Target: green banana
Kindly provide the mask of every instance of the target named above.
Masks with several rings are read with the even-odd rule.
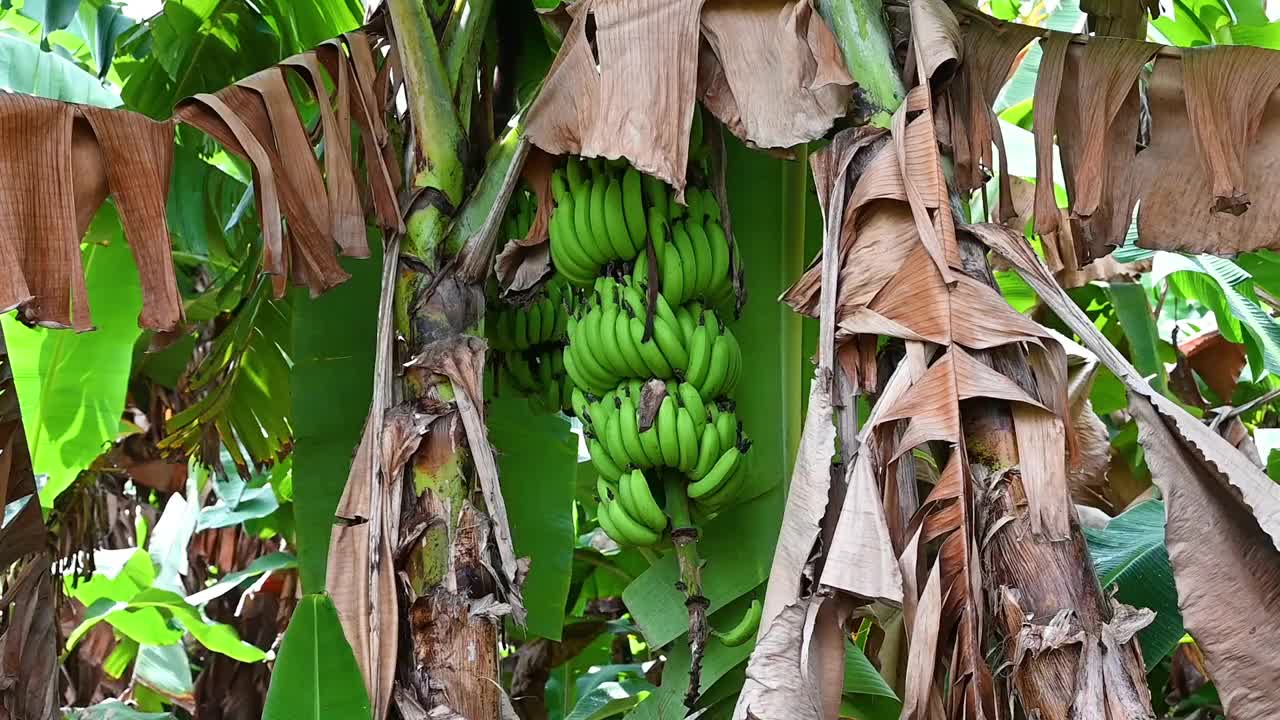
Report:
[[[616,376],[609,372],[601,363],[601,346],[599,328],[601,312],[588,312],[579,326],[579,338],[583,341],[579,343],[571,343],[577,354],[575,359],[580,369],[599,386],[608,387],[615,385]]]
[[[669,195],[667,187],[663,181],[650,175],[642,174],[641,179],[643,190],[650,206],[655,209],[665,218],[668,214]]]
[[[679,446],[679,461],[677,468],[683,472],[687,472],[693,469],[697,461],[699,446],[698,436],[694,422],[688,408],[682,407],[677,410],[677,435]]]
[[[661,537],[658,533],[653,531],[628,514],[618,501],[607,505],[607,511],[614,526],[630,544],[643,547],[655,544]]]
[[[631,472],[629,478],[624,477],[622,482],[624,488],[628,488],[632,503],[636,511],[635,516],[639,519],[651,530],[660,533],[667,527],[668,521],[667,517],[652,494],[648,481],[642,472],[638,469]]]
[[[570,383],[571,388],[569,394],[569,404],[573,411],[573,415],[583,422],[587,422],[587,411],[586,413],[587,402],[586,397],[574,381]]]
[[[685,378],[688,385],[699,388],[703,388],[710,365],[710,355],[709,332],[705,324],[700,324],[695,330],[689,348],[689,359]]]
[[[729,271],[730,259],[730,251],[727,238],[722,227],[716,219],[708,219],[705,225],[705,231],[711,252],[711,283],[709,294],[714,297],[721,295],[731,283],[731,279]]]
[[[592,230],[598,245],[608,253],[610,260],[623,257],[625,253],[629,248],[629,243],[620,243],[621,238],[617,238],[610,230],[608,219],[607,200],[609,180],[607,175],[601,174],[594,177],[591,184],[591,203],[589,217]]]
[[[588,448],[592,463],[596,470],[606,479],[615,482],[619,480],[623,472],[622,468],[618,467],[614,462],[600,442],[598,438],[590,438],[588,442]]]
[[[675,402],[669,394],[662,400],[655,423],[658,430],[658,437],[664,464],[669,467],[675,468],[679,466],[680,455]]]
[[[681,266],[682,259],[673,242],[661,260],[661,283],[660,290],[662,295],[668,299],[671,303],[680,304],[684,296],[684,280],[685,274]]]
[[[639,433],[639,438],[642,449],[651,467],[657,467],[664,464],[664,459],[662,454],[659,436],[657,430],[657,424],[656,420],[649,429]]]
[[[622,534],[614,523],[608,510],[609,502],[603,501],[597,505],[597,521],[606,534],[610,538],[619,545],[625,545],[630,544],[624,539]]]
[[[743,453],[735,446],[725,451],[711,468],[702,478],[687,486],[687,495],[695,501],[708,495],[718,489],[731,478],[741,459]]]
[[[518,349],[523,349],[529,347],[530,343],[528,337],[528,314],[524,312],[516,312],[514,315],[514,326],[513,330],[514,342],[514,347]]]
[[[690,310],[691,306],[687,304],[679,307],[675,310],[675,314],[681,334],[681,338],[684,346],[688,347],[692,340],[692,336],[697,324],[695,318],[701,314],[696,314]]]
[[[708,424],[706,408],[699,392],[693,384],[686,382],[677,385],[677,393],[683,406],[688,409],[694,423],[696,432],[701,434],[704,426]]]
[[[701,223],[703,218],[703,197],[701,189],[695,186],[686,187],[685,198],[687,210],[687,218],[690,223]]]
[[[730,359],[729,354],[732,347],[722,334],[712,345],[710,364],[706,379],[700,388],[702,396],[708,398],[716,398],[721,396],[721,391],[728,375]]]
[[[632,317],[629,312],[619,312],[616,320],[615,329],[616,342],[627,364],[628,369],[633,377],[643,377],[648,375],[649,371],[645,363],[639,346],[631,331],[630,319]]]
[[[681,286],[682,293],[677,300],[668,297],[670,303],[680,305],[700,293],[700,289],[697,284],[698,280],[697,260],[685,222],[673,226],[672,239],[672,244],[679,256],[680,260],[679,265],[682,273]]]
[[[621,427],[621,413],[614,413],[608,417],[603,428],[602,440],[604,448],[616,465],[625,472],[636,464],[628,454],[622,440]]]
[[[633,243],[627,226],[623,202],[623,193],[620,181],[616,176],[610,176],[607,182],[604,203],[605,222],[611,243],[615,248],[621,250],[619,257],[625,260],[631,260],[636,256],[638,249]]]
[[[713,263],[712,252],[709,239],[700,223],[692,222],[686,222],[685,229],[689,235],[695,258],[695,267],[697,274],[696,285],[699,296],[709,295],[712,287],[713,275]]]
[[[735,444],[738,433],[738,421],[735,413],[731,412],[723,412],[715,421],[715,425],[719,436],[721,448],[726,449]]]
[[[674,328],[661,317],[655,317],[653,332],[655,341],[670,366],[683,372],[688,368],[689,360],[688,354],[680,339],[678,329]]]
[[[705,496],[697,501],[698,505],[709,510],[718,510],[733,503],[741,498],[741,494],[747,478],[747,474],[744,469],[746,463],[739,462],[736,468],[728,480],[722,484],[719,489]]]
[[[601,244],[604,238],[595,235],[591,222],[591,205],[592,185],[590,181],[585,181],[573,189],[572,196],[572,207],[574,215],[574,228],[577,238],[581,244],[584,251],[591,260],[593,266],[598,267],[604,265],[609,259],[609,255]]]
[[[616,340],[616,325],[619,313],[616,305],[592,313],[594,322],[592,326],[595,334],[592,341],[601,361],[601,365],[613,377],[625,377],[628,373],[629,367],[626,359]]]
[[[575,226],[575,208],[572,194],[566,194],[564,198],[553,211],[549,228],[553,252],[558,249],[559,261],[553,260],[564,275],[574,284],[582,286],[590,285],[598,266],[584,247]]]
[[[643,199],[641,174],[633,167],[628,166],[623,176],[621,186],[623,213],[630,243],[635,253],[640,253],[644,251],[647,232],[647,221]]]
[[[719,639],[722,644],[729,647],[739,646],[747,642],[757,633],[762,617],[762,602],[758,599],[753,599],[746,613],[740,621],[731,629],[724,632],[713,630],[712,634]]]
[[[661,379],[672,378],[673,370],[656,344],[652,340],[642,341],[644,327],[640,319],[634,317],[629,320],[633,337],[640,351],[641,356],[651,375]]]
[[[565,170],[562,168],[558,168],[553,171],[550,184],[553,200],[558,205],[564,202],[570,193],[568,184],[565,175]]]
[[[652,465],[640,441],[637,418],[637,409],[635,403],[629,396],[622,400],[618,410],[618,428],[619,440],[623,445],[632,465],[639,468],[651,467]]]
[[[694,481],[701,480],[714,465],[721,455],[721,447],[719,435],[714,424],[707,424],[702,431],[699,444],[698,457],[690,476]]]

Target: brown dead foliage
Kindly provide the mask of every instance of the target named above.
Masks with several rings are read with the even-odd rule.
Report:
[[[995,225],[974,227],[975,232],[993,249],[1006,257],[1042,298],[1128,390],[1130,412],[1136,419],[1153,478],[1160,487],[1166,502],[1166,537],[1179,597],[1179,607],[1189,631],[1201,646],[1229,716],[1271,718],[1280,712],[1280,701],[1264,679],[1280,676],[1271,648],[1280,640],[1274,620],[1280,598],[1280,490],[1251,459],[1210,428],[1152,388],[1057,285],[1021,235]]]
[[[967,190],[980,186],[992,172],[990,144],[1002,142],[988,115],[995,91],[1014,55],[1037,36],[1043,52],[1035,91],[1034,124],[1038,177],[1034,205],[1034,228],[1045,242],[1045,255],[1053,271],[1088,272],[1089,263],[1102,258],[1122,242],[1138,206],[1139,245],[1155,249],[1226,255],[1280,246],[1273,229],[1280,224],[1280,196],[1256,191],[1280,171],[1280,53],[1243,46],[1219,46],[1162,51],[1157,45],[1118,37],[1086,37],[1017,26],[967,12],[962,23],[966,52],[950,94],[949,134],[956,156],[958,189]],[[1025,221],[1008,201],[1010,185],[1001,167],[999,221]],[[1064,215],[1057,209],[1051,180],[1066,186],[1069,202]],[[1064,178],[1052,178],[1051,161],[1055,141],[1061,155]],[[1087,274],[1063,278],[1071,285],[1094,278]],[[1104,276],[1118,270],[1110,267],[1099,271]],[[1155,59],[1153,72],[1143,67]]]
[[[396,192],[398,176],[383,120],[385,100],[395,84],[376,66],[369,36],[357,31],[280,63],[217,93],[199,95],[180,103],[173,119],[157,122],[130,111],[77,105],[21,95],[0,93],[0,310],[17,308],[25,322],[80,331],[92,329],[78,244],[91,219],[108,194],[114,199],[139,271],[144,306],[138,323],[149,330],[172,331],[184,320],[170,253],[166,208],[172,162],[174,122],[183,122],[202,130],[253,166],[256,202],[264,234],[263,270],[276,276],[276,294],[283,294],[288,278],[318,294],[348,278],[336,262],[334,245],[346,256],[367,257],[364,215],[350,141],[353,118],[363,141],[371,210],[382,227],[401,228]],[[316,141],[324,146],[323,169],[286,84],[286,71],[296,74],[320,108],[321,125]]]
[[[754,0],[745,3],[726,0],[582,0],[571,7],[573,19],[537,100],[529,111],[528,138],[549,154],[628,159],[637,169],[666,181],[683,198],[694,106],[698,99],[733,132],[748,143],[761,148],[787,148],[821,136],[845,110],[853,87],[833,35],[809,0]]]

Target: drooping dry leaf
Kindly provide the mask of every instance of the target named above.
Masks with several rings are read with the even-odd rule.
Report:
[[[344,255],[363,258],[369,255],[364,215],[351,162],[349,112],[335,113],[334,100],[329,93],[319,59],[315,50],[285,59],[280,65],[295,70],[313,94],[320,112],[324,146],[324,164],[328,198],[330,231]],[[340,93],[339,102],[345,104],[349,101]]]
[[[903,603],[903,581],[890,537],[876,476],[874,453],[864,446],[848,469],[848,488],[821,579],[824,585],[837,588],[860,599],[899,606]]]
[[[942,601],[942,585],[939,564],[935,564],[927,579],[912,617],[908,621],[909,649],[901,720],[930,720],[938,715],[930,712],[933,681],[941,623]],[[914,576],[916,571],[913,563],[904,563],[902,574]],[[939,715],[942,710],[940,704],[934,709]]]
[[[399,538],[401,488],[398,482],[413,432],[385,432],[384,425],[392,399],[393,301],[399,262],[399,238],[395,235],[384,252],[373,394],[370,409],[344,492],[334,515],[338,520],[333,524],[326,576],[329,580],[327,588],[359,665],[371,701],[375,720],[386,717],[398,654],[398,609],[392,542]]]
[[[1129,392],[1130,412],[1138,419],[1141,438],[1154,478],[1164,491],[1166,502],[1166,533],[1184,620],[1204,650],[1228,711],[1244,717],[1269,717],[1279,712],[1276,698],[1258,678],[1278,676],[1280,669],[1266,664],[1276,641],[1274,618],[1280,599],[1280,488],[1227,441],[1152,388],[1057,285],[1022,237],[998,225],[977,225],[969,231],[1010,260],[1039,295],[1125,385]],[[1204,552],[1204,542],[1222,542],[1220,552]]]
[[[71,327],[81,331],[91,329],[79,247],[80,238],[107,194],[113,195],[138,266],[144,304],[139,323],[147,329],[170,331],[182,320],[182,308],[172,268],[165,210],[173,148],[173,128],[170,122],[155,122],[137,113],[69,104],[20,95],[0,94],[0,133],[5,151],[0,154],[0,177],[7,177],[0,194],[0,308],[18,308],[25,319],[50,327]]]
[[[997,217],[1003,223],[1013,216],[1007,161],[1002,134],[992,107],[1001,88],[1008,78],[1013,61],[1035,37],[1041,33],[1040,29],[1020,24],[991,22],[974,14],[965,15],[964,30],[964,59],[955,78],[949,85],[949,98],[952,110],[952,130],[951,134],[957,188],[962,194],[983,187],[994,168],[991,148],[994,141],[999,153],[999,201]]]
[[[506,244],[494,259],[494,270],[499,282],[505,293],[518,294],[533,288],[547,273],[551,266],[548,230],[553,203],[550,188],[554,158],[541,150],[530,147],[527,141],[522,140],[522,146],[528,154],[522,163],[521,177],[535,194],[537,209],[529,230],[524,238],[501,238]]]
[[[1280,553],[1250,508],[1240,502],[1232,487],[1210,460],[1196,456],[1173,433],[1153,406],[1136,395],[1131,395],[1130,410],[1139,421],[1140,437],[1154,480],[1162,489],[1166,511],[1166,539],[1179,596],[1179,608],[1186,626],[1204,652],[1228,714],[1233,717],[1273,717],[1280,713],[1280,700],[1270,688],[1272,678],[1280,677],[1280,660],[1272,650],[1280,640],[1280,629],[1274,619],[1280,610]]]
[[[786,507],[770,571],[759,635],[762,639],[771,629],[773,622],[786,607],[800,601],[803,572],[809,560],[822,525],[822,519],[827,508],[831,460],[835,453],[835,427],[833,423],[831,400],[831,373],[819,370],[811,383],[809,401],[803,432],[788,491]]]
[[[1072,36],[1066,33],[1049,32],[1040,42],[1042,52],[1034,94],[1037,100],[1033,106],[1033,131],[1036,160],[1036,178],[1034,206],[1035,231],[1042,236],[1054,236],[1060,226],[1069,231],[1069,225],[1063,225],[1054,190],[1053,151],[1057,121],[1057,99],[1060,93],[1067,51]],[[1068,264],[1061,261],[1057,267],[1051,266],[1055,271]],[[1071,256],[1074,261],[1074,247]]]
[[[1280,59],[1274,51],[1246,46],[1214,46],[1184,49],[1181,54],[1183,87],[1191,129],[1199,155],[1209,174],[1213,197],[1211,207],[1214,212],[1241,215],[1250,205],[1245,176],[1246,159],[1257,137],[1270,96],[1280,84]]]
[[[1257,141],[1232,152],[1243,152],[1241,171],[1231,170],[1228,177],[1220,181],[1212,178],[1199,154],[1186,151],[1198,139],[1188,109],[1192,100],[1184,90],[1184,61],[1159,57],[1147,91],[1152,115],[1151,146],[1137,156],[1142,186],[1142,200],[1139,212],[1139,246],[1165,250],[1228,255],[1263,248],[1280,247],[1275,230],[1280,224],[1280,194],[1256,191],[1249,198],[1247,213],[1213,212],[1216,192],[1233,193],[1232,187],[1267,189],[1269,179],[1280,173],[1280,96],[1273,92],[1255,98],[1252,86],[1235,85],[1233,77],[1218,78],[1234,102],[1266,102],[1255,130]],[[1198,75],[1206,70],[1202,66],[1226,62],[1231,56],[1214,54],[1192,61]],[[1263,62],[1275,67],[1276,62],[1267,51]],[[1220,142],[1201,151],[1221,152]],[[1225,135],[1236,137],[1224,126],[1220,131]]]
[[[1077,244],[1076,255],[1081,265],[1110,253],[1110,246],[1122,245],[1138,195],[1135,161],[1140,101],[1137,84],[1138,74],[1155,53],[1159,46],[1117,38],[1097,37],[1082,47],[1073,44],[1067,47],[1060,91],[1056,98],[1048,94],[1052,83],[1044,83],[1045,95],[1036,97],[1036,105],[1055,103],[1056,132],[1070,205],[1073,237]],[[1043,145],[1052,137],[1046,129],[1040,133],[1038,155],[1045,152]]]
[[[806,645],[806,621],[811,603],[820,603],[822,599],[817,597],[787,605],[758,639],[733,716],[734,720],[825,720],[820,690],[812,680],[811,669],[802,665],[802,647]]]
[[[626,158],[639,170],[668,182],[683,199],[696,90],[700,14],[704,0],[583,0],[573,6],[574,19],[538,96],[528,113],[528,134],[530,141],[552,155],[572,154],[587,157]],[[635,68],[668,68],[668,72],[635,72]],[[591,23],[595,29],[593,51],[586,28]]]
[[[812,0],[757,0],[745,3],[728,0],[708,0],[701,13],[701,27],[711,52],[702,54],[700,74],[718,81],[704,84],[699,93],[705,106],[738,137],[759,148],[788,148],[821,137],[846,110],[853,83],[833,34],[813,6]]]

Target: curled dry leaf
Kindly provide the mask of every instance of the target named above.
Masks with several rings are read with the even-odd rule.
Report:
[[[109,193],[114,197],[139,269],[144,305],[139,324],[151,330],[168,331],[182,321],[182,308],[172,267],[166,217],[166,203],[173,149],[173,124],[155,121],[133,112],[81,106],[22,95],[0,94],[0,213],[0,309],[18,308],[25,320],[49,327],[71,327],[81,332],[92,328],[80,252],[80,240],[97,210]]]
[[[757,641],[733,715],[734,720],[824,720],[822,695],[813,678],[814,669],[805,665],[802,649],[808,645],[806,627],[811,605],[821,603],[823,599],[815,597],[785,606]]]
[[[1237,82],[1234,75],[1188,81],[1188,72],[1200,76],[1232,71],[1237,53],[1188,51],[1191,61],[1160,57],[1147,90],[1152,114],[1151,146],[1137,157],[1144,190],[1139,215],[1139,242],[1140,246],[1176,251],[1228,254],[1278,246],[1274,230],[1280,223],[1280,194],[1258,191],[1248,196],[1247,213],[1213,212],[1214,206],[1244,211],[1245,188],[1265,188],[1280,169],[1280,104],[1268,71],[1258,82],[1272,84],[1270,89]],[[1231,117],[1205,111],[1205,106],[1222,92],[1230,97]],[[1259,66],[1276,69],[1280,64],[1272,52],[1260,51]],[[1219,173],[1207,172],[1201,156],[1225,155],[1210,167],[1227,168]],[[1199,109],[1199,119],[1193,120],[1192,107]],[[1193,144],[1199,152],[1186,152]],[[1249,125],[1237,129],[1247,118]],[[1212,91],[1219,84],[1225,89]]]
[[[7,717],[37,720],[53,720],[58,704],[60,676],[57,649],[57,629],[54,612],[55,606],[50,554],[41,552],[27,561],[15,574],[13,582],[7,585],[0,603],[6,610],[4,627],[0,634],[0,713]]]
[[[834,35],[814,8],[812,0],[768,0],[746,3],[725,0],[707,0],[701,15],[701,25],[708,51],[701,54],[699,95],[705,107],[741,139],[759,148],[788,148],[822,136],[845,111],[852,93],[853,79],[849,75]]]
[[[1014,216],[1005,148],[997,119],[992,107],[1015,59],[1042,30],[1029,26],[1007,23],[995,23],[976,15],[966,15],[964,19],[964,59],[955,78],[949,85],[949,100],[951,112],[959,116],[956,126],[965,132],[953,132],[951,137],[957,189],[964,194],[984,186],[993,168],[992,146],[993,141],[999,152],[1000,164],[998,173],[999,191],[998,219],[1003,223]]]
[[[180,104],[174,120],[156,122],[130,111],[82,106],[20,95],[0,94],[0,178],[8,178],[0,192],[0,309],[18,308],[25,320],[45,326],[92,329],[78,242],[98,208],[109,194],[114,200],[138,268],[143,300],[140,326],[162,332],[174,331],[184,317],[172,264],[166,214],[175,120],[199,127],[253,166],[259,212],[263,219],[265,271],[277,275],[276,291],[282,294],[288,276],[318,293],[348,278],[334,258],[334,243],[348,256],[367,257],[368,249],[348,138],[353,114],[364,136],[375,213],[383,227],[401,227],[393,170],[386,162],[387,139],[381,99],[374,95],[375,84],[390,92],[390,80],[380,83],[369,39],[362,33],[348,33],[344,38],[282,62],[213,95],[199,95]],[[319,104],[325,155],[322,173],[284,77],[284,67],[296,71]],[[336,99],[327,91],[326,71],[336,88]],[[288,220],[288,245],[282,222]]]
[[[529,231],[524,238],[502,238],[506,243],[495,259],[495,273],[505,293],[516,294],[530,290],[551,270],[548,240],[548,228],[553,205],[550,188],[554,157],[536,148],[532,148],[524,161],[521,176],[536,196],[537,209]]]
[[[552,155],[572,154],[587,157],[626,158],[639,170],[668,182],[683,197],[697,81],[699,18],[704,0],[581,0],[572,7],[573,21],[528,116],[528,137],[536,145]],[[669,68],[669,72],[635,72],[635,68]],[[588,23],[595,25],[594,49],[587,32]]]
[[[1203,649],[1228,713],[1246,717],[1270,717],[1280,713],[1280,702],[1263,679],[1280,676],[1271,648],[1280,640],[1274,620],[1280,600],[1280,488],[1231,444],[1177,405],[1154,390],[1057,285],[1022,236],[997,225],[975,225],[969,230],[994,250],[1005,256],[1041,297],[1128,390],[1130,411],[1139,422],[1140,438],[1155,480],[1166,497],[1166,535],[1185,624]],[[1207,550],[1204,543],[1213,543],[1215,550]]]

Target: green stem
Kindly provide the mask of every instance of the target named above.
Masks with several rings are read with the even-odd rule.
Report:
[[[451,15],[443,34],[444,60],[445,72],[459,109],[461,124],[466,127],[475,86],[480,53],[493,6],[493,0],[460,0]]]
[[[672,522],[671,532],[680,571],[680,579],[678,587],[686,596],[686,606],[689,616],[689,638],[691,657],[689,676],[689,687],[685,699],[685,705],[690,710],[694,709],[700,694],[699,686],[701,666],[708,634],[707,611],[710,602],[702,595],[701,572],[702,562],[698,555],[696,545],[699,535],[698,529],[693,525],[684,475],[676,472],[669,472],[664,479],[666,508]]]
[[[413,181],[416,186],[438,190],[454,208],[460,203],[464,189],[463,158],[465,147],[465,135],[453,102],[451,87],[446,75],[439,46],[426,9],[419,0],[388,0],[388,6],[396,33],[396,41],[403,68],[410,114],[419,156],[419,170]],[[410,230],[411,247],[420,241]]]
[[[895,64],[892,43],[885,21],[881,0],[818,0],[818,10],[833,31],[841,48],[848,70],[857,83],[851,116],[857,125],[865,123],[888,128],[893,113],[905,98],[905,91],[898,69]]]

